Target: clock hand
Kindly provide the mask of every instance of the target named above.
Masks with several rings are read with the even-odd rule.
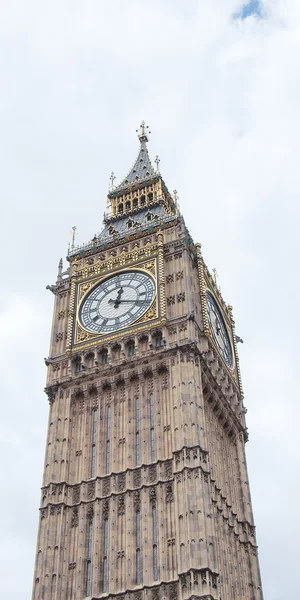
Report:
[[[114,303],[114,307],[117,308],[120,302],[120,298],[122,293],[123,293],[123,289],[122,287],[118,290],[117,297],[115,300],[111,299],[110,298],[109,303]]]
[[[123,288],[121,287],[118,291],[117,296],[117,300],[119,300],[121,295],[123,292]]]
[[[115,299],[117,300],[111,299],[110,298],[108,302],[111,304],[114,304],[115,307],[119,305],[121,303],[130,303],[143,304],[144,302],[144,300],[132,300],[134,299],[128,300],[123,300]]]
[[[140,304],[146,302],[143,300],[129,300],[123,299],[125,300],[118,300],[118,304],[121,303],[135,303]]]

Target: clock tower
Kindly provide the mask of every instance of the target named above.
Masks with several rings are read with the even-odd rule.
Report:
[[[223,299],[214,277],[203,260],[201,245],[193,242],[178,207],[176,194],[170,194],[159,170],[159,159],[155,169],[149,159],[147,129],[143,122],[139,134],[139,151],[135,163],[125,179],[115,187],[112,175],[103,231],[82,247],[70,247],[66,272],[60,261],[56,283],[49,287],[55,298],[46,390],[50,407],[32,600],[76,600],[110,598],[122,600],[263,600],[244,446],[248,439],[232,309]]]

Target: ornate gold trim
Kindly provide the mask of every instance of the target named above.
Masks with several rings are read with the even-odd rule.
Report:
[[[232,333],[233,341],[233,346],[235,358],[237,377],[238,382],[242,400],[244,397],[242,382],[240,368],[236,339],[235,328],[235,322],[233,318],[232,309],[233,311],[232,306],[228,305],[227,308],[228,312],[230,316]]]
[[[165,272],[164,271],[164,237],[162,231],[158,235],[158,258],[159,280],[159,293],[160,297],[161,315],[163,321],[165,322],[167,321],[166,298]]]
[[[140,260],[147,260],[157,255],[158,246],[156,242],[151,242],[149,239],[144,246],[140,247],[138,241],[124,239],[120,247],[112,248],[98,252],[100,253],[90,257],[81,258],[77,256],[72,259],[72,271],[76,276],[78,281],[82,281],[106,273],[110,273],[117,269],[122,269],[123,267],[137,264]],[[104,260],[100,257],[109,252],[111,255]],[[117,254],[113,256],[112,252],[116,252]],[[131,245],[131,250],[127,249]],[[93,262],[90,264],[91,259]]]
[[[69,308],[67,326],[67,331],[66,354],[70,354],[72,346],[72,341],[73,325],[75,310],[75,304],[76,282],[74,276],[71,281],[70,299],[69,304]]]
[[[236,369],[236,364],[234,348],[234,343],[233,336],[232,325],[229,321],[228,315],[225,313],[220,303],[217,299],[216,296],[209,285],[206,282],[205,291],[205,304],[206,318],[208,323],[209,331],[209,336],[217,350],[224,364],[229,372],[234,375],[235,367]],[[224,360],[221,354],[210,326],[208,320],[207,314],[206,293],[207,291],[211,294],[219,310],[224,321],[229,340],[231,346],[231,350],[233,362],[232,367],[229,367]]]
[[[147,327],[149,327],[149,322],[159,318],[159,300],[157,278],[157,256],[149,259],[145,262],[135,263],[134,268],[143,272],[148,273],[152,276],[155,284],[156,290],[155,298],[151,305],[141,317],[131,325],[120,329],[112,334],[104,333],[92,333],[85,328],[80,321],[79,316],[80,307],[90,290],[106,279],[109,276],[128,271],[129,265],[124,269],[116,269],[107,273],[103,273],[102,277],[94,277],[87,281],[86,280],[77,282],[77,296],[76,317],[74,333],[74,347],[86,341],[99,339],[100,340],[105,339],[107,341],[116,337],[120,337],[126,330],[130,331],[138,325],[147,322]]]
[[[206,335],[210,335],[210,331],[207,314],[206,305],[206,298],[205,294],[206,290],[206,284],[204,274],[204,264],[201,249],[201,244],[196,242],[195,247],[196,245],[197,259],[198,273],[200,289],[200,298],[202,313],[204,333]]]

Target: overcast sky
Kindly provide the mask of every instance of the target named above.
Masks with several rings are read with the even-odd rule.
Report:
[[[135,131],[144,117],[152,132],[149,148],[152,159],[159,153],[161,172],[170,190],[177,189],[182,212],[193,239],[201,242],[208,267],[217,269],[224,300],[233,305],[237,334],[245,340],[239,348],[250,439],[246,447],[265,599],[297,598],[299,590],[299,386],[299,204],[300,182],[299,157],[300,121],[300,0],[268,0],[243,4],[237,0],[50,0],[0,0],[1,259],[0,333],[1,394],[0,451],[1,485],[0,598],[30,600],[48,411],[47,399],[43,392],[46,374],[43,359],[48,353],[54,295],[44,288],[55,281],[58,260],[66,255],[72,225],[78,225],[77,243],[86,242],[101,229],[110,172],[114,171],[120,182],[134,161],[139,146]]]

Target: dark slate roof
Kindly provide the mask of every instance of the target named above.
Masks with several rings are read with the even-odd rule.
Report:
[[[146,137],[140,140],[140,147],[138,155],[136,160],[132,168],[125,179],[116,187],[114,191],[124,188],[131,184],[149,179],[155,175],[155,171],[151,163],[146,143],[147,139]]]
[[[134,235],[138,231],[151,231],[151,228],[164,223],[169,223],[177,219],[177,216],[168,214],[161,203],[154,206],[146,207],[130,215],[125,215],[112,222],[107,223],[101,233],[97,235],[88,243],[75,248],[67,253],[70,257],[90,250],[94,250],[98,247],[102,246],[111,242],[116,242],[120,243],[126,236]],[[152,219],[148,221],[147,218],[148,213],[152,215]],[[132,221],[132,227],[128,227],[128,221]],[[114,233],[112,234],[108,232],[112,226]]]
[[[109,233],[110,228],[113,228],[115,235],[119,238],[129,234],[133,234],[137,231],[144,231],[160,223],[166,223],[176,219],[176,216],[168,214],[162,205],[157,205],[155,206],[147,207],[137,212],[130,215],[125,215],[112,222],[106,224],[105,228],[100,234],[98,238],[101,244],[110,241],[114,239],[113,234]],[[147,221],[147,215],[152,214],[152,219]],[[132,227],[128,227],[128,222],[132,221]]]

